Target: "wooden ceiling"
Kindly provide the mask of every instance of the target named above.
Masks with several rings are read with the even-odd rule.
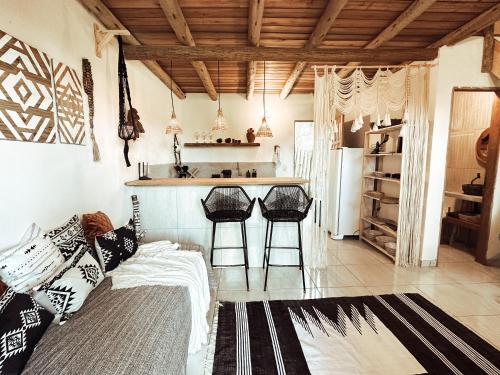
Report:
[[[317,48],[365,48],[404,12],[414,3],[425,3],[425,9],[393,37],[379,45],[384,48],[425,48],[486,12],[493,10],[493,18],[500,19],[499,0],[464,0],[444,1],[422,0],[390,0],[372,1],[348,0],[341,9],[328,31],[319,41]],[[250,46],[249,34],[249,0],[177,0],[196,46]],[[329,3],[328,0],[261,0],[264,4],[259,47],[279,47],[304,48]],[[159,2],[171,3],[171,0],[102,0],[102,2],[142,45],[160,45],[167,46],[182,45],[168,20]],[[247,93],[247,62],[220,61],[220,85],[222,93]],[[173,79],[185,93],[208,92],[195,68],[195,62],[174,61]],[[266,92],[280,93],[296,64],[292,62],[268,61],[266,65]],[[310,63],[306,63],[298,79],[294,81],[292,93],[313,93],[314,78]],[[205,65],[217,91],[217,62],[206,61]],[[262,91],[263,62],[257,62],[257,71],[255,81],[255,92]],[[170,74],[170,61],[160,61],[159,65]],[[399,63],[402,61],[389,61],[386,63]],[[349,61],[335,62],[343,65]]]

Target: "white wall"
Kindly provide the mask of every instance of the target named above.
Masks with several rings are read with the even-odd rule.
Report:
[[[16,243],[30,223],[35,222],[47,229],[59,225],[72,215],[101,210],[107,213],[115,225],[121,225],[130,215],[129,191],[122,185],[126,180],[136,179],[137,173],[133,163],[140,161],[155,163],[172,162],[172,138],[164,134],[165,124],[170,115],[170,91],[139,62],[128,62],[133,104],[138,110],[147,132],[136,142],[131,143],[130,157],[133,167],[126,169],[122,153],[123,143],[117,136],[118,113],[117,86],[117,42],[105,48],[102,59],[95,58],[93,32],[94,18],[75,0],[38,0],[35,7],[32,0],[0,0],[0,28],[4,31],[80,71],[83,56],[91,61],[94,81],[95,115],[95,131],[102,157],[101,162],[93,163],[89,139],[86,146],[54,144],[40,144],[6,141],[0,141],[0,157],[2,169],[0,184],[0,248]],[[271,161],[273,144],[281,144],[285,159],[289,162],[293,154],[293,120],[312,119],[312,95],[292,97],[280,103],[275,97],[269,100],[269,108],[272,115],[271,125],[276,135],[274,139],[261,141],[265,146],[241,156],[249,159]],[[192,140],[191,133],[209,128],[214,117],[216,104],[205,95],[188,95],[188,99],[181,101],[174,97],[178,116],[187,131],[182,140]],[[255,126],[260,115],[259,95],[250,104],[238,95],[223,95],[223,109],[234,129],[228,135],[244,139],[244,129]],[[211,151],[195,151],[184,149],[183,154],[184,160],[238,160],[233,154],[215,153]],[[279,171],[283,175],[292,174],[291,169]]]
[[[482,47],[482,37],[472,37],[452,47],[444,47],[439,50],[439,64],[433,78],[431,88],[435,88],[434,118],[429,147],[430,153],[428,177],[428,188],[426,200],[426,218],[425,222],[422,258],[423,262],[436,260],[440,237],[441,218],[448,138],[452,96],[453,87],[487,87],[498,86],[498,82],[494,81],[489,74],[481,73]],[[498,184],[497,180],[497,187],[494,199],[495,203],[493,207],[494,217],[492,224],[489,250],[500,247],[498,240],[494,241],[491,236],[497,237],[500,225],[500,202]]]

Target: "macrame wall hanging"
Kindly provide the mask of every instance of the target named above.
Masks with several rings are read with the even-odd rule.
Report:
[[[127,71],[123,49],[123,43],[120,35],[118,36],[119,50],[118,67],[119,89],[119,119],[118,136],[125,142],[123,152],[127,168],[131,166],[128,155],[129,151],[129,146],[128,142],[131,140],[136,140],[139,136],[140,131],[138,121],[139,117],[136,110],[132,106]],[[128,121],[125,121],[126,104],[128,107]],[[125,97],[126,95],[127,102],[125,102]]]
[[[94,129],[94,100],[93,87],[94,89],[91,67],[89,60],[84,58],[82,61],[82,77],[84,92],[86,93],[88,101],[89,116],[90,132],[90,137],[92,142],[93,150],[93,160],[96,162],[100,160],[100,151],[97,143],[95,138]]]

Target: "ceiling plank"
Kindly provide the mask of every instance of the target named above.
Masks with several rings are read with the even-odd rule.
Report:
[[[184,16],[181,8],[177,0],[159,0],[159,3],[166,17],[178,39],[181,43],[192,48],[196,45]],[[217,94],[213,83],[209,73],[203,61],[193,61],[191,63],[199,77],[209,96],[213,100],[217,100]]]
[[[334,22],[347,2],[347,0],[330,0],[322,14],[314,30],[310,36],[304,48],[313,48],[318,46],[326,36],[331,28]],[[286,82],[280,94],[280,99],[285,99],[289,94],[296,82],[307,65],[302,61],[298,61]]]
[[[428,46],[428,48],[438,48],[445,45],[453,45],[466,38],[481,31],[482,30],[500,20],[500,3],[498,3],[460,27]]]
[[[422,48],[390,49],[376,49],[372,50],[360,49],[336,49],[314,48],[309,49],[297,48],[239,46],[235,47],[211,46],[198,46],[194,47],[180,46],[168,46],[142,45],[138,46],[126,45],[123,50],[127,60],[168,60],[175,59],[189,61],[198,61],[202,60],[211,61],[285,61],[320,62],[347,61],[359,61],[364,63],[385,62],[408,60],[419,60],[426,61],[434,59],[437,55],[437,49]]]
[[[78,1],[108,29],[126,29],[124,26],[104,4],[101,0],[80,0]],[[176,82],[164,71],[156,61],[143,61],[143,64],[158,78],[170,89],[174,92],[177,97],[181,99],[185,99],[186,95]],[[124,42],[131,45],[142,45],[132,34],[131,35],[122,37]]]
[[[415,20],[431,6],[437,1],[435,0],[415,0],[388,26],[373,39],[363,48],[368,49],[374,49],[379,47],[385,42],[390,40],[396,36],[406,27]],[[344,77],[353,69],[349,68],[344,68],[338,73],[340,77]],[[347,65],[354,67],[360,64],[358,62],[351,62]]]
[[[248,31],[248,38],[251,44],[252,45],[258,47],[260,43],[260,36],[261,32],[263,15],[264,11],[264,6],[265,0],[249,0],[249,8]],[[247,64],[247,100],[249,100],[253,97],[255,86],[256,75],[257,67],[257,61],[249,61]]]

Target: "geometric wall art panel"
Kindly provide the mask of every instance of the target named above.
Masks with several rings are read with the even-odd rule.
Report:
[[[53,68],[54,84],[55,90],[56,106],[58,118],[58,132],[60,143],[81,145],[85,142],[85,127],[83,107],[82,89],[82,85],[78,75],[75,70],[62,63],[53,61]]]
[[[56,138],[56,129],[54,119],[54,109],[51,62],[48,55],[5,33],[0,30],[0,140],[7,140],[46,143],[54,143]]]

